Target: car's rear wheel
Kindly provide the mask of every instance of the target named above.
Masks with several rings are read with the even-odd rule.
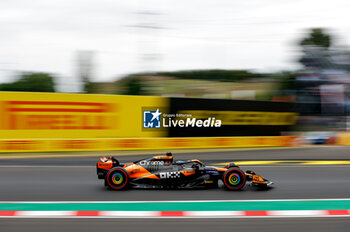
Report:
[[[230,168],[224,173],[223,178],[224,186],[229,190],[239,190],[243,188],[246,182],[246,178],[244,173],[241,169],[235,168]]]
[[[111,189],[118,190],[122,190],[127,188],[128,186],[129,176],[127,172],[124,168],[118,167],[111,169],[107,174],[106,178],[106,182],[107,186]]]

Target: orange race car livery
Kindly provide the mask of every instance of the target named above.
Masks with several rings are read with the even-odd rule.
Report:
[[[119,190],[126,189],[130,187],[139,188],[178,188],[182,189],[191,188],[218,188],[218,181],[222,181],[225,188],[229,190],[239,190],[243,188],[248,180],[252,183],[250,184],[264,189],[273,183],[251,171],[242,171],[240,167],[232,163],[222,168],[221,167],[207,166],[202,162],[196,159],[181,161],[174,161],[171,153],[167,153],[166,155],[153,157],[123,164],[113,157],[102,157],[97,164],[97,174],[99,179],[104,179],[105,185],[110,189]]]

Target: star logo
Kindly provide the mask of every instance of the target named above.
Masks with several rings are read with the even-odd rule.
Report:
[[[162,114],[159,112],[159,109],[157,109],[156,112],[150,114],[154,115],[153,116],[151,120],[151,122],[155,119],[159,120],[159,116]]]
[[[143,111],[143,128],[160,128],[161,126],[161,113],[158,107],[158,109],[156,111],[152,111],[148,110],[147,111]]]

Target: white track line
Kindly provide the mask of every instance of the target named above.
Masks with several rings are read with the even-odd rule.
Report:
[[[13,203],[22,203],[29,204],[33,203],[38,204],[50,204],[71,203],[95,203],[99,204],[110,203],[164,203],[182,203],[191,202],[195,203],[206,202],[266,202],[285,201],[289,201],[287,202],[294,201],[341,201],[345,200],[350,201],[350,198],[323,198],[317,199],[310,198],[312,199],[267,199],[239,200],[183,200],[175,201],[177,200],[170,201],[164,200],[166,201],[0,201],[0,204]]]

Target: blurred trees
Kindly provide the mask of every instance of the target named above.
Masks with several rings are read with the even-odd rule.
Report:
[[[302,54],[298,61],[300,63],[304,66],[304,69],[308,70],[309,68],[314,69],[326,68],[331,66],[328,55],[329,55],[329,50],[332,45],[332,36],[328,33],[326,29],[320,28],[312,28],[307,31],[304,37],[299,40],[298,46],[300,46],[303,53]],[[279,94],[283,95],[296,94],[295,92],[297,88],[295,77],[298,72],[285,72],[281,74],[280,83]]]
[[[182,79],[196,79],[205,80],[226,81],[236,81],[260,77],[266,77],[267,75],[262,74],[258,73],[254,73],[248,70],[190,70],[192,71],[188,71],[166,72],[160,72],[156,73],[156,75],[165,76],[176,77]]]
[[[10,83],[8,83],[0,84],[0,91],[16,91],[37,92],[55,92],[54,85],[54,78],[51,74],[45,73],[23,73],[20,77],[20,79],[14,82]]]
[[[300,45],[303,46],[315,46],[319,47],[328,48],[332,45],[332,39],[331,35],[327,34],[324,29],[320,28],[312,28],[314,29],[310,29],[309,34],[304,38],[300,41]]]
[[[143,93],[143,87],[144,87],[142,82],[139,77],[129,77],[131,78],[127,78],[123,84],[125,88],[125,94],[128,95],[142,95]]]
[[[303,66],[313,68],[330,68],[332,65],[329,59],[329,50],[332,45],[332,36],[325,31],[327,30],[320,28],[312,28],[314,29],[309,29],[308,33],[305,37],[300,40],[299,44],[301,47],[303,54],[299,60],[299,61]]]

